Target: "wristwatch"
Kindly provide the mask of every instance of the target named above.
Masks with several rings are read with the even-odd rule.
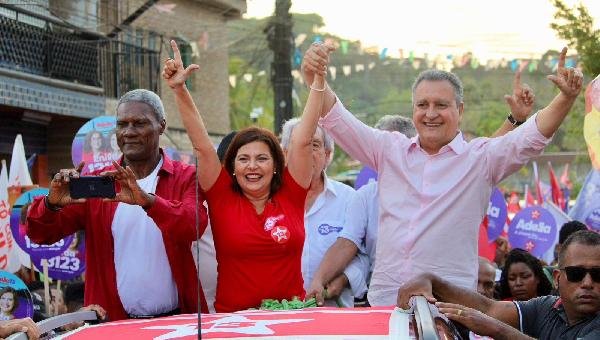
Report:
[[[512,113],[509,113],[507,120],[514,126],[518,126],[524,123],[526,121],[518,121],[513,117]]]

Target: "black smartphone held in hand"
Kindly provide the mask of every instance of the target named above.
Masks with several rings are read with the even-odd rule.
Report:
[[[77,178],[70,178],[69,184],[70,194],[71,198],[75,199],[84,198],[114,198],[116,195],[115,186],[113,177],[103,176],[84,176]]]

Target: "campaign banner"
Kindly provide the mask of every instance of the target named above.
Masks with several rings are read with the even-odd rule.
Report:
[[[5,321],[22,318],[33,317],[33,301],[30,293],[23,281],[13,274],[5,271],[0,271],[0,321]]]
[[[569,210],[569,215],[572,219],[580,221],[586,224],[591,229],[600,232],[600,170],[592,169],[588,174],[582,187],[578,195],[575,205]]]
[[[490,197],[487,211],[488,221],[488,226],[487,230],[488,234],[488,239],[490,242],[495,240],[503,233],[504,227],[506,223],[508,213],[507,209],[507,205],[503,194],[498,188],[494,188]]]
[[[591,211],[584,221],[587,226],[592,229],[598,232],[600,232],[600,207],[596,209]]]
[[[12,208],[10,219],[10,226],[12,233],[14,239],[18,245],[22,249],[31,256],[35,256],[49,258],[59,255],[67,249],[73,240],[73,236],[68,236],[51,245],[42,245],[35,243],[26,235],[27,227],[27,212],[30,205],[36,197],[45,196],[49,192],[47,188],[36,188],[23,193],[15,202]]]
[[[600,171],[600,76],[598,76],[588,84],[585,93],[585,111],[583,133],[584,138],[588,147],[588,151],[592,165],[595,170]]]
[[[540,206],[532,206],[521,210],[513,219],[510,225],[508,233],[509,238],[509,242],[513,248],[521,248],[526,250],[535,256],[539,258],[548,250],[553,246],[557,236],[557,227],[556,222],[552,214],[546,209]]]
[[[113,160],[118,160],[122,154],[117,143],[116,130],[116,117],[112,116],[100,116],[92,119],[84,124],[78,131],[74,138],[72,145],[72,160],[74,166],[78,166],[82,160],[85,164],[81,174],[85,175],[105,167],[111,165]]]
[[[6,163],[3,158],[1,161],[2,166],[0,170],[0,270],[4,270],[13,273],[19,270],[21,266],[21,262],[18,255],[18,247],[14,241],[10,225],[10,209],[8,187],[8,173]]]
[[[554,241],[550,247],[539,259],[542,260],[549,264],[553,262],[558,255],[555,251],[556,244],[558,243],[559,235],[561,229],[564,224],[572,220],[569,216],[564,213],[561,208],[549,201],[543,202],[543,207],[551,213],[555,220],[557,228],[557,234]]]
[[[245,311],[233,313],[201,314],[201,334],[203,339],[250,338],[297,339],[386,339],[395,338],[390,323],[392,312],[408,319],[410,314],[395,312],[392,307],[382,308],[326,308],[320,307],[289,311]],[[197,315],[188,314],[148,320],[125,320],[81,328],[70,333],[63,335],[63,339],[73,340],[120,339],[136,340],[141,339],[197,339]],[[400,339],[416,339],[415,327],[404,330],[404,334],[394,334]]]
[[[365,166],[363,166],[356,178],[354,186],[354,189],[357,190],[361,187],[367,184],[371,181],[377,181],[378,175],[378,173],[373,169],[369,167]]]
[[[77,278],[85,272],[85,236],[84,232],[79,232],[74,234],[68,248],[64,252],[59,255],[47,258],[42,254],[32,255],[31,258],[34,265],[41,271],[43,267],[42,260],[46,259],[48,263],[48,277],[58,280],[69,280]]]

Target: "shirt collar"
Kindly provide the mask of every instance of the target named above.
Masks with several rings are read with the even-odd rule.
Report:
[[[452,141],[441,148],[440,151],[441,152],[445,151],[446,148],[449,148],[457,154],[462,154],[465,150],[466,141],[464,139],[462,132],[459,131]],[[420,147],[419,138],[418,134],[410,139],[411,143],[408,150],[412,150],[416,147]]]
[[[337,192],[335,186],[333,185],[333,181],[329,180],[325,172],[323,171],[324,180],[324,184],[325,190],[323,191],[328,191],[332,193],[335,196],[337,196]]]

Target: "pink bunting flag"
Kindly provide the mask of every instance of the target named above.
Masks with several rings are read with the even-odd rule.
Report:
[[[198,40],[198,45],[201,46],[204,51],[205,51],[208,49],[209,43],[209,33],[206,31],[204,31]]]
[[[173,14],[173,11],[176,6],[176,4],[155,4],[154,7],[160,13],[164,13]]]

